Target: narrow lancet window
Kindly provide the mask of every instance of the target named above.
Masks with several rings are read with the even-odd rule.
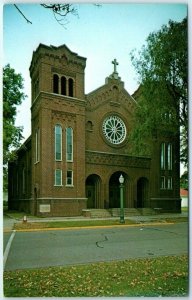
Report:
[[[55,128],[55,160],[58,161],[58,160],[61,161],[62,159],[62,127],[60,125],[56,125]]]
[[[173,144],[169,143],[167,148],[167,152],[168,166],[168,170],[172,170],[172,145]]]
[[[68,91],[69,91],[68,95],[71,97],[73,97],[73,93],[74,95],[73,90],[73,85],[74,87],[73,79],[70,78],[68,81]]]
[[[22,191],[24,195],[25,193],[25,180],[26,178],[25,173],[25,169],[23,166],[22,175]]]
[[[63,75],[61,78],[61,93],[62,95],[66,95],[66,79]]]
[[[165,162],[166,164],[165,159],[165,143],[162,143],[161,146],[161,169],[164,170],[165,168]]]
[[[66,128],[66,160],[69,161],[73,161],[73,129],[71,127],[67,127],[69,128]]]
[[[40,129],[38,129],[40,128],[36,129],[35,136],[35,163],[39,162],[40,160]]]
[[[53,93],[54,93],[58,94],[59,92],[59,76],[56,74],[54,74],[53,77]]]

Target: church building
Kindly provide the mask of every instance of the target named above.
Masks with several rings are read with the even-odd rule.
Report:
[[[17,152],[17,159],[9,164],[9,208],[24,211],[39,216],[77,216],[84,215],[94,209],[106,210],[111,216],[120,206],[120,196],[119,179],[121,174],[124,179],[124,207],[127,212],[136,210],[141,212],[145,209],[158,210],[165,212],[181,212],[181,205],[179,181],[180,175],[179,164],[179,139],[171,135],[166,135],[155,140],[152,146],[152,151],[149,157],[131,155],[128,137],[134,125],[133,119],[137,100],[135,94],[131,96],[125,89],[117,70],[119,66],[115,58],[112,62],[112,73],[104,81],[104,85],[85,95],[84,85],[86,64],[86,59],[73,52],[65,45],[57,47],[40,44],[33,53],[30,70],[32,92],[31,99],[31,117],[32,131],[31,135],[20,148]]]

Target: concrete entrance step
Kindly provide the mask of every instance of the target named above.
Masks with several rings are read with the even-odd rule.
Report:
[[[156,213],[154,209],[150,208],[138,208],[139,211],[141,215],[155,215]]]
[[[133,208],[124,208],[124,216],[137,216],[142,214],[137,210],[139,209]],[[120,208],[114,208],[112,209],[111,210],[111,215],[114,217],[119,217],[120,215]]]
[[[83,216],[93,218],[104,218],[115,217],[119,217],[120,215],[120,208],[113,208],[109,209],[89,209],[83,210]],[[151,215],[155,215],[156,213],[154,209],[150,208],[124,208],[124,216],[127,217],[132,216]]]
[[[89,209],[90,213],[90,217],[93,218],[104,218],[111,217],[111,214],[109,210],[105,209]]]

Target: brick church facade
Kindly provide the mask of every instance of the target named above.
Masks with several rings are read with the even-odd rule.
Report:
[[[128,209],[135,208],[161,208],[163,212],[181,212],[181,203],[179,191],[179,139],[168,134],[156,140],[152,146],[152,153],[150,157],[134,156],[130,155],[130,148],[128,137],[134,125],[133,121],[134,111],[138,101],[124,89],[124,84],[118,74],[116,60],[113,61],[114,70],[110,76],[106,78],[104,85],[88,94],[84,93],[84,79],[86,63],[86,59],[71,51],[64,45],[57,47],[40,44],[33,55],[30,67],[32,90],[31,116],[32,128],[31,135],[20,148],[17,153],[17,160],[9,163],[9,208],[21,210],[40,216],[79,216],[86,209],[110,209],[119,207],[119,178],[122,173],[124,180],[124,207]]]

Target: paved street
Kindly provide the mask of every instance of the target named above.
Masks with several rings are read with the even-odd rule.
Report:
[[[5,266],[5,270],[9,270],[55,266],[88,263],[101,261],[120,260],[141,257],[151,257],[165,255],[175,255],[188,253],[188,223],[179,223],[170,225],[156,225],[132,227],[92,229],[66,230],[58,230],[31,232],[16,232],[12,242]],[[11,233],[4,233],[4,246],[6,246]]]

